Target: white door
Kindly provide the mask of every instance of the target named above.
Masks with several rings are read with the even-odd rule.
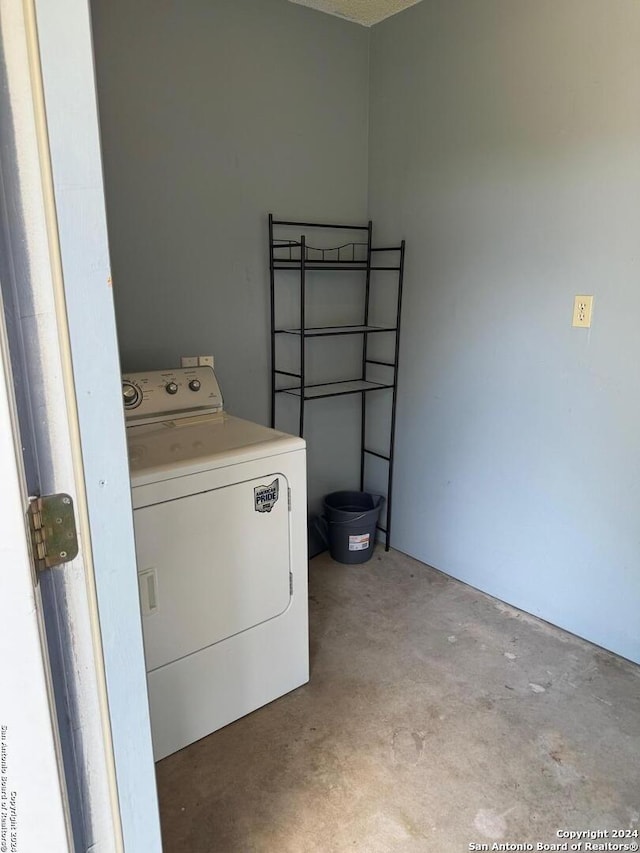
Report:
[[[47,655],[41,643],[41,603],[32,579],[32,567],[25,525],[26,495],[22,464],[21,444],[17,430],[11,377],[2,318],[0,313],[0,482],[2,486],[2,511],[0,515],[0,565],[2,569],[0,584],[0,813],[0,851],[71,850],[71,831],[66,793],[61,768],[55,712],[52,706]]]
[[[138,597],[132,518],[104,206],[88,0],[0,0],[0,282],[7,337],[0,374],[2,511],[0,581],[0,725],[6,726],[4,761],[0,742],[0,815],[5,802],[9,833],[13,814],[20,837],[14,849],[8,836],[6,850],[109,853],[126,850],[156,853],[161,847]],[[74,500],[80,550],[73,562],[43,572],[36,585],[26,572],[25,491],[32,495],[68,492]],[[47,703],[47,668],[55,701],[54,718]],[[55,783],[57,742],[65,781]],[[10,390],[14,391],[16,416],[9,431]],[[20,461],[26,484],[20,482]]]

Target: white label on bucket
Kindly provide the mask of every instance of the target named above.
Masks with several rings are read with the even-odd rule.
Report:
[[[349,535],[349,551],[358,551],[365,550],[369,547],[370,541],[370,535],[368,532],[367,534],[355,535]]]

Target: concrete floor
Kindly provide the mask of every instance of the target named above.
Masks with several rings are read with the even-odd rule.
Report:
[[[412,851],[469,851],[472,844],[544,842],[560,844],[557,830],[640,829],[640,668],[461,584],[397,552],[378,551],[368,564],[348,568],[321,554],[310,565],[311,683],[159,763],[157,773],[166,853],[303,853]]]

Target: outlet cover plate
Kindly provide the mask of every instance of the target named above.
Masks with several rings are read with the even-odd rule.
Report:
[[[588,328],[591,326],[593,299],[593,295],[580,294],[575,296],[574,302],[573,317],[572,323],[573,327]]]

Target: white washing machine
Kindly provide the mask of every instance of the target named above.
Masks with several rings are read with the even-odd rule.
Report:
[[[161,759],[308,681],[308,636],[305,442],[301,439],[225,414],[215,372],[208,367],[127,374],[122,381],[127,428],[139,583],[155,760]]]

